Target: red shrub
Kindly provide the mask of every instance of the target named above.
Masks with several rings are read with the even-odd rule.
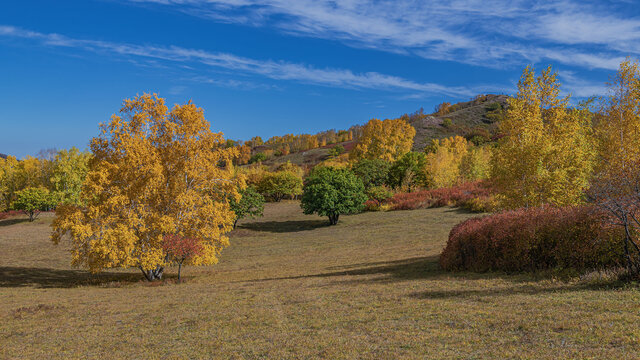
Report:
[[[530,271],[557,267],[583,269],[623,264],[622,234],[620,230],[604,224],[601,215],[592,206],[559,208],[546,207],[523,209],[470,219],[459,224],[451,230],[447,244],[440,257],[440,265],[447,270],[462,270],[483,271],[492,270],[515,271]]]
[[[19,216],[19,215],[23,215],[23,213],[22,211],[14,210],[9,210],[11,211],[1,212],[0,213],[0,220],[10,217]]]
[[[181,263],[186,260],[201,254],[203,249],[202,245],[198,239],[180,236],[175,234],[169,234],[164,236],[163,247],[164,251],[176,262]]]
[[[466,206],[466,204],[474,199],[488,199],[492,194],[492,190],[484,183],[479,181],[465,183],[454,187],[429,190],[422,190],[417,192],[407,193],[396,193],[388,202],[393,210],[406,210],[422,208],[450,206]]]
[[[374,200],[367,200],[364,204],[364,210],[367,211],[377,211],[381,208],[380,207],[379,203]]]
[[[422,191],[407,193],[396,193],[388,202],[391,206],[391,210],[408,210],[429,207],[432,202],[432,199],[429,195],[428,191],[422,189]]]

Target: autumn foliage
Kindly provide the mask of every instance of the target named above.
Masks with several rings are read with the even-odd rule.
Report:
[[[227,146],[221,133],[213,133],[200,108],[191,103],[174,106],[170,112],[163,99],[156,96],[144,95],[125,101],[119,115],[113,115],[110,121],[100,126],[100,135],[91,140],[92,158],[89,163],[89,172],[82,190],[81,202],[86,206],[69,205],[58,208],[53,225],[52,241],[59,243],[65,234],[71,235],[72,265],[87,267],[93,272],[116,267],[139,267],[150,281],[162,277],[163,268],[168,262],[168,255],[163,247],[164,237],[168,234],[175,234],[182,237],[199,239],[202,249],[201,253],[188,261],[194,265],[216,263],[221,250],[230,243],[224,233],[231,231],[235,217],[226,199],[239,196],[232,161],[237,155],[237,149]]]
[[[588,187],[594,164],[595,153],[589,111],[585,109],[572,109],[568,107],[569,97],[560,97],[560,85],[550,67],[537,76],[532,68],[526,67],[518,85],[518,94],[509,100],[506,115],[499,125],[499,130],[502,136],[492,158],[492,178],[499,190],[504,207],[511,208],[537,206],[544,204],[553,204],[559,206],[573,205],[581,203],[585,191]]]
[[[177,263],[179,265],[178,278],[179,282],[181,279],[181,268],[184,262],[202,254],[204,249],[204,247],[198,239],[182,236],[175,234],[166,234],[163,239],[162,247],[169,261]]]
[[[396,160],[411,150],[416,132],[414,128],[404,120],[400,119],[387,119],[382,121],[378,119],[372,119],[364,126],[362,135],[358,143],[350,154],[351,158],[356,160],[363,159],[381,159],[387,161],[392,161]]]
[[[509,271],[533,271],[542,269],[559,268],[588,269],[609,266],[618,266],[624,263],[622,244],[619,239],[622,235],[621,229],[608,226],[601,221],[601,213],[590,206],[583,206],[558,208],[547,206],[510,211],[467,220],[452,229],[446,247],[440,257],[440,265],[447,270],[461,270],[484,271],[494,270]]]
[[[479,204],[491,202],[492,190],[485,182],[468,182],[454,187],[442,188],[405,193],[403,192],[397,193],[387,201],[391,210],[411,210],[416,209],[449,206],[470,207],[475,202]],[[487,211],[491,209],[479,207],[472,209],[476,211]]]

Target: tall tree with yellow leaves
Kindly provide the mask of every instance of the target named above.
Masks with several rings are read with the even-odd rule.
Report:
[[[9,211],[16,197],[16,192],[22,189],[20,186],[19,175],[19,161],[13,156],[8,156],[6,159],[0,158],[0,200],[2,203],[0,210]]]
[[[70,205],[58,207],[53,225],[52,241],[57,245],[68,232],[72,243],[72,265],[86,266],[93,272],[116,267],[139,267],[148,280],[159,279],[170,260],[163,246],[163,239],[168,235],[197,239],[202,248],[198,255],[188,260],[193,265],[216,263],[221,250],[229,243],[225,233],[231,231],[235,217],[226,199],[239,197],[232,162],[237,153],[237,148],[226,148],[222,133],[212,133],[201,109],[190,103],[175,106],[170,112],[161,97],[145,95],[125,101],[119,115],[113,115],[109,123],[100,125],[101,135],[92,139],[90,146],[93,153],[87,177],[82,189],[81,206]]]
[[[610,93],[603,103],[595,122],[595,127],[598,149],[598,163],[589,193],[589,198],[606,213],[611,223],[624,228],[624,247],[628,271],[636,274],[640,274],[640,241],[637,236],[640,228],[640,66],[637,61],[627,60],[621,63],[620,68],[609,84]]]
[[[505,118],[499,123],[499,131],[503,136],[492,158],[492,176],[500,192],[503,206],[509,208],[535,206],[543,204],[552,204],[560,206],[575,204],[581,202],[593,169],[595,155],[591,131],[589,111],[585,110],[568,108],[569,96],[560,98],[560,85],[550,67],[536,77],[533,68],[527,67],[524,71],[518,85],[518,93],[516,97],[510,98]]]
[[[426,182],[430,187],[437,188],[448,187],[456,185],[462,181],[461,165],[465,156],[467,156],[469,147],[466,139],[460,136],[456,136],[438,140],[434,140],[426,156]]]
[[[379,159],[391,162],[398,159],[410,151],[413,145],[413,140],[416,133],[415,129],[403,119],[387,119],[383,121],[376,119],[372,119],[363,127],[363,133],[354,149],[351,152],[351,159],[355,160],[366,159]]]
[[[599,157],[598,172],[611,172],[612,176],[619,170],[640,162],[640,66],[637,61],[627,60],[621,63],[620,68],[609,84],[610,94],[602,105],[597,118],[595,126]]]

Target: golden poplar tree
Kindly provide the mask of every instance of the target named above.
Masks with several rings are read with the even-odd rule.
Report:
[[[13,202],[15,199],[17,191],[21,190],[18,173],[19,171],[19,161],[13,156],[8,156],[6,159],[0,158],[0,201],[2,201],[2,206],[0,210],[10,210]]]
[[[640,226],[640,70],[639,62],[628,59],[621,63],[620,68],[609,84],[610,93],[604,100],[595,122],[595,129],[598,147],[598,163],[589,193],[590,199],[602,209],[611,223],[624,228],[624,248],[627,268],[630,273],[640,274],[640,242],[638,237]]]
[[[364,159],[380,159],[391,162],[396,160],[410,151],[413,145],[413,140],[416,133],[415,129],[403,119],[387,119],[383,121],[376,119],[371,119],[363,128],[363,133],[354,149],[351,152],[351,158],[355,160]]]
[[[627,60],[621,63],[620,68],[609,84],[610,93],[605,102],[596,121],[596,137],[598,141],[599,158],[598,172],[610,172],[612,177],[617,172],[627,167],[640,163],[640,67],[637,61]]]
[[[68,232],[72,243],[72,265],[86,266],[93,272],[115,267],[139,267],[149,281],[162,277],[163,268],[170,260],[163,246],[163,239],[169,235],[197,239],[202,248],[201,252],[189,261],[195,265],[216,263],[221,250],[228,245],[228,238],[224,235],[232,229],[235,216],[227,200],[232,197],[237,199],[238,195],[232,160],[238,154],[235,147],[226,148],[222,133],[212,133],[201,109],[190,103],[175,106],[170,112],[161,97],[145,95],[125,101],[119,115],[113,115],[109,122],[100,126],[101,133],[90,142],[93,157],[89,163],[89,171],[82,190],[81,203],[85,206],[63,206],[57,209],[53,225],[52,239],[57,245]]]
[[[434,140],[430,148],[432,151],[426,154],[426,183],[431,187],[436,188],[449,187],[455,185],[462,181],[461,169],[461,165],[464,158],[468,153],[468,143],[466,139],[460,136],[451,137],[439,140]]]
[[[511,208],[552,204],[561,206],[575,204],[581,202],[593,169],[594,154],[589,111],[582,109],[572,109],[568,107],[569,96],[560,98],[560,84],[557,80],[557,76],[549,67],[536,77],[533,68],[527,67],[524,71],[518,85],[518,93],[516,97],[510,98],[505,118],[499,123],[499,131],[503,136],[492,158],[492,176],[500,192],[503,206]]]

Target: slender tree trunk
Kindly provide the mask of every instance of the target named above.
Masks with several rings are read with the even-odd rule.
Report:
[[[179,266],[178,279],[178,283],[181,283],[181,270],[182,262],[183,261],[179,262]]]
[[[233,225],[233,229],[236,229],[237,224],[238,220],[238,219],[237,217],[234,221]]]
[[[160,266],[158,266],[154,269],[145,271],[141,266],[140,269],[142,272],[147,281],[150,281],[161,280],[163,274],[164,268]]]
[[[627,218],[624,219],[625,239],[624,248],[626,260],[627,260],[627,268],[630,273],[635,273],[634,270],[634,266],[636,269],[635,268],[636,272],[638,269],[632,261],[629,249],[629,242],[631,242],[632,241],[629,229],[629,226],[627,222]]]

